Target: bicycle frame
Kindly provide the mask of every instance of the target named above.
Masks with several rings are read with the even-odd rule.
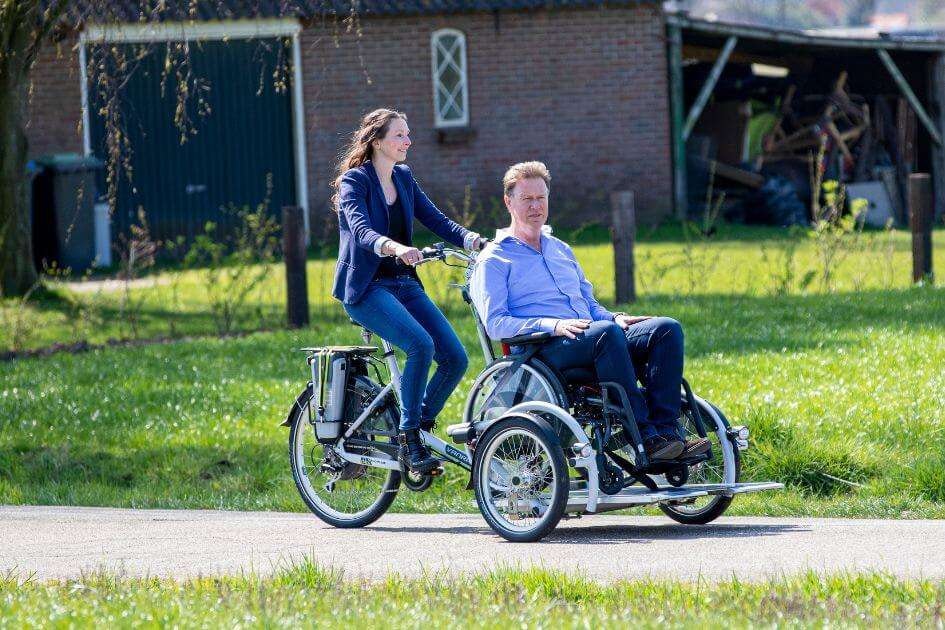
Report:
[[[392,393],[398,402],[402,400],[401,389],[401,370],[391,343],[381,337],[382,357],[389,371],[390,381],[368,405],[344,433],[335,448],[336,455],[350,462],[382,468],[400,470],[400,464],[397,459],[350,453],[344,449],[344,440],[350,438],[354,433],[386,399]],[[472,467],[472,454],[466,446],[461,450],[447,443],[432,433],[420,430],[421,438],[428,448],[441,458],[459,466],[469,472]],[[477,316],[476,321],[481,344],[487,361],[491,359],[491,347],[482,325]],[[455,250],[440,250],[441,257],[448,254],[456,256],[468,263],[473,258]],[[471,271],[469,266],[466,273],[467,284],[458,286],[462,291],[464,300],[469,304],[468,281]],[[366,345],[371,344],[374,334],[366,329],[362,329],[362,339]],[[426,260],[437,260],[433,258]]]
[[[379,457],[350,453],[344,449],[344,440],[351,437],[359,427],[389,395],[394,394],[397,400],[401,399],[400,385],[401,381],[401,371],[392,346],[387,340],[381,339],[384,360],[390,373],[390,381],[367,406],[355,422],[350,425],[335,447],[336,454],[347,461],[375,467],[400,470],[399,460],[388,457]],[[421,437],[430,450],[443,459],[470,471],[472,466],[472,455],[466,446],[461,450],[445,442],[435,435],[427,431],[421,430]],[[362,337],[366,345],[371,343],[374,334],[364,329]]]

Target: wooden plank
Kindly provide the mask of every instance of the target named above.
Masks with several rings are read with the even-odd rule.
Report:
[[[887,51],[883,49],[877,49],[877,54],[893,78],[932,138],[937,145],[942,145],[942,137],[932,120]]]
[[[755,189],[759,189],[764,185],[765,179],[762,175],[736,167],[714,160],[709,162],[710,168],[714,169],[715,174],[737,182]]]
[[[688,115],[683,130],[683,138],[687,140],[699,116],[702,112],[725,66],[729,57],[737,42],[737,38],[734,36],[729,37],[715,62],[711,71],[701,89],[699,94]]]

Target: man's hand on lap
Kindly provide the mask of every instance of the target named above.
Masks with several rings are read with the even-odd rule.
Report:
[[[585,319],[562,319],[557,321],[554,331],[554,336],[563,336],[574,339],[576,335],[585,331],[590,326],[590,321]]]
[[[642,316],[635,316],[624,314],[617,314],[613,320],[624,330],[628,329],[632,325],[644,321],[653,317],[648,315]]]

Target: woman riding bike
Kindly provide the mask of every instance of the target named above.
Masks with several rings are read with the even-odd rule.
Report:
[[[406,352],[406,362],[401,383],[399,439],[401,459],[414,474],[428,474],[440,465],[431,455],[420,439],[419,429],[431,430],[436,418],[468,367],[468,359],[463,346],[447,319],[426,294],[413,266],[421,260],[421,252],[412,245],[414,217],[442,239],[467,249],[479,248],[482,238],[446,217],[423,192],[404,161],[411,143],[405,114],[389,109],[378,109],[365,116],[338,164],[333,201],[339,216],[340,245],[333,294],[354,321]],[[432,360],[438,367],[428,383],[427,378]]]

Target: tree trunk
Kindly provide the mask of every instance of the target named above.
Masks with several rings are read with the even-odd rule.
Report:
[[[26,174],[27,144],[25,129],[28,88],[28,78],[25,70],[18,67],[15,53],[4,63],[0,63],[0,139],[0,296],[17,296],[25,294],[39,279],[34,265],[31,237],[31,209],[28,205],[27,188],[29,181]]]

